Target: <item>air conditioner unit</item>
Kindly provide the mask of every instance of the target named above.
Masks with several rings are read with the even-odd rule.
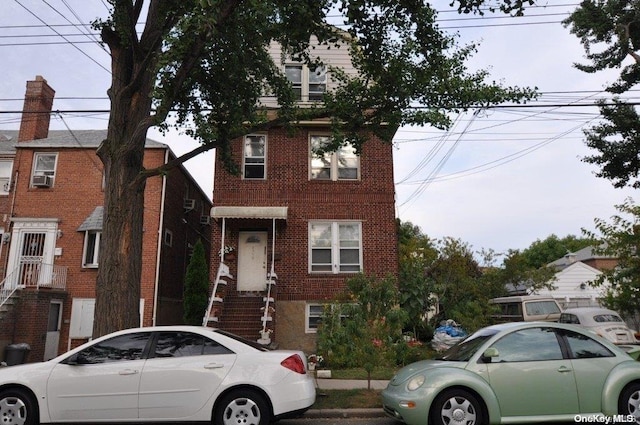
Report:
[[[200,224],[205,225],[209,225],[210,223],[210,219],[211,217],[207,215],[202,215],[200,218]]]
[[[190,211],[194,209],[195,207],[195,199],[184,199],[184,209]]]
[[[51,176],[45,175],[34,175],[32,178],[32,185],[35,187],[51,187],[52,183],[53,180]]]

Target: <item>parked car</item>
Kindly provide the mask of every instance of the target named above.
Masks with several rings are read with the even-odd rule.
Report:
[[[491,299],[489,303],[495,305],[498,311],[491,317],[494,323],[514,322],[523,321],[544,321],[557,322],[560,316],[562,310],[559,304],[553,297],[534,295],[527,295],[525,296],[510,296]]]
[[[130,329],[104,336],[46,362],[0,368],[0,423],[27,425],[43,423],[92,422],[163,422],[204,421],[220,425],[246,423],[265,425],[277,419],[302,413],[315,402],[315,383],[307,368],[306,358],[302,352],[278,350],[270,351],[257,344],[223,331],[193,326],[173,326]]]
[[[637,342],[633,332],[622,319],[618,313],[612,310],[596,307],[583,307],[579,308],[569,308],[562,312],[559,321],[562,323],[569,323],[578,325],[589,329],[616,344],[630,344]]]
[[[392,379],[382,393],[383,407],[386,414],[410,425],[476,424],[501,423],[578,422],[578,418],[610,417],[614,415],[629,422],[640,423],[640,364],[614,344],[582,328],[573,325],[547,322],[516,322],[495,325],[481,329],[447,351],[439,359],[419,361],[402,368]]]

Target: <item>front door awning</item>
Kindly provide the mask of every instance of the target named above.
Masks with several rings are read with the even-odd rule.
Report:
[[[288,206],[254,206],[250,207],[246,206],[218,206],[211,209],[211,217],[215,219],[220,218],[231,218],[254,219],[287,219]]]

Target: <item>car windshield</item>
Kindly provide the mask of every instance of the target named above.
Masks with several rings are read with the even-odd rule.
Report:
[[[435,359],[437,360],[452,361],[467,362],[474,355],[482,344],[498,332],[496,329],[485,328],[476,332],[457,344],[448,349],[440,356]]]
[[[622,322],[622,319],[618,316],[614,314],[599,314],[601,315],[596,315],[593,317],[594,321],[599,323],[612,322]]]

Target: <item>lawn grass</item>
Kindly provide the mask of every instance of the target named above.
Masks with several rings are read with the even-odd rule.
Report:
[[[378,408],[382,409],[381,396],[380,398],[381,391],[377,390],[360,389],[342,390],[328,390],[318,389],[315,403],[311,409],[343,409],[366,408]]]

